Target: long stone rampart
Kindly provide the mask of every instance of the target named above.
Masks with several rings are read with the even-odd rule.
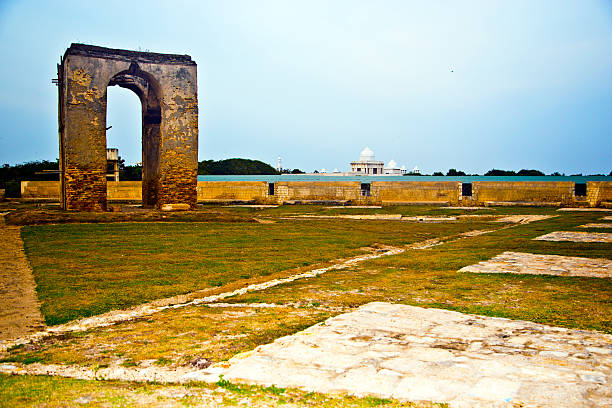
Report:
[[[575,182],[555,181],[535,181],[531,182],[525,181],[480,181],[472,183],[472,200],[480,205],[493,205],[497,203],[514,203],[559,205],[571,205],[575,202],[574,187]]]
[[[375,204],[390,205],[413,204],[452,205],[532,205],[605,207],[612,206],[612,181],[587,182],[586,195],[576,195],[577,191],[575,182],[555,181],[514,182],[510,181],[486,182],[471,182],[471,196],[468,189],[463,189],[462,182],[452,181],[445,182],[415,181],[374,181],[370,183],[329,181],[286,181],[271,183],[263,181],[199,181],[197,185],[197,200],[201,203],[248,201],[263,203],[308,202],[325,201],[341,201],[353,204]],[[56,181],[22,181],[21,186],[21,195],[23,199],[40,200],[59,200],[60,184]],[[107,182],[107,197],[109,201],[142,201],[142,184],[138,181]]]
[[[402,204],[406,203],[413,204],[440,204],[455,205],[459,203],[461,192],[461,182],[453,181],[431,182],[410,182],[396,181],[390,182],[385,181],[381,182],[371,182],[371,195],[383,204]]]
[[[601,206],[608,207],[612,208],[612,182],[607,182],[596,181],[592,182],[587,182],[587,199],[591,207],[596,207]]]
[[[261,181],[248,182],[238,181],[222,181],[218,182],[212,181],[207,182],[197,182],[197,198],[198,202],[213,202],[236,201],[266,200],[268,195],[268,183]]]

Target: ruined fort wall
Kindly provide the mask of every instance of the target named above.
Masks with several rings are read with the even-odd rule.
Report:
[[[574,182],[556,181],[513,182],[509,181],[489,182],[478,181],[472,183],[472,199],[475,204],[482,205],[494,205],[497,203],[517,203],[559,205],[571,205],[574,201]]]
[[[139,181],[108,181],[107,184],[107,200],[138,201],[142,200],[142,183]]]
[[[362,199],[360,186],[360,182],[337,182],[339,181],[325,182],[320,181],[312,182],[307,181],[285,182],[274,182],[274,200],[279,203],[286,201],[297,200],[304,200],[308,201],[315,200],[351,200],[358,201]]]
[[[60,181],[22,181],[20,186],[21,190],[21,198],[34,200],[38,199],[43,200],[59,200],[60,196]]]
[[[199,202],[250,201],[277,203],[288,201],[329,200],[350,201],[355,204],[384,204],[388,205],[405,203],[412,204],[488,205],[505,204],[583,205],[587,204],[593,207],[601,206],[612,202],[612,182],[587,182],[587,198],[574,197],[574,182],[473,182],[472,197],[461,197],[461,182],[372,182],[370,188],[370,196],[362,196],[361,182],[277,182],[274,186],[274,195],[269,195],[269,186],[267,182],[223,181],[218,182],[200,181],[197,185],[197,198]],[[21,186],[22,197],[26,199],[37,199],[58,200],[60,187],[58,181],[22,181]],[[141,181],[108,182],[108,200],[141,200]]]
[[[446,182],[420,182],[416,181],[404,182],[388,182],[371,182],[371,195],[377,201],[383,204],[421,203],[422,204],[458,204],[461,193],[461,182],[450,181]]]
[[[266,200],[268,191],[268,183],[260,181],[256,182],[232,181],[214,182],[210,181],[202,182],[197,182],[197,196],[198,202],[237,201]]]
[[[612,207],[612,182],[593,181],[587,182],[587,201],[591,207],[596,207],[601,206]]]

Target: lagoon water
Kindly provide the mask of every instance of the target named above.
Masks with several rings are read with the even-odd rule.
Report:
[[[268,182],[291,181],[358,181],[368,183],[374,181],[458,181],[467,183],[479,181],[565,181],[579,183],[585,183],[588,181],[612,181],[612,176],[345,176],[323,175],[284,174],[280,175],[198,175],[198,181],[261,181]]]

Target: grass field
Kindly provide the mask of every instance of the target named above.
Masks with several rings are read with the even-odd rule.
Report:
[[[27,256],[33,268],[39,297],[47,324],[52,325],[146,302],[151,300],[204,289],[219,287],[238,281],[246,283],[293,269],[362,253],[360,248],[374,244],[402,245],[439,236],[456,234],[474,228],[491,227],[485,223],[455,223],[433,224],[401,223],[389,221],[309,220],[277,220],[272,224],[249,223],[147,223],[69,224],[22,227],[22,235]]]
[[[332,307],[343,306],[355,306],[372,301],[391,301],[419,306],[445,308],[464,312],[526,320],[572,328],[591,329],[612,333],[612,279],[526,275],[456,273],[459,268],[488,259],[505,251],[525,252],[612,259],[612,245],[604,243],[585,243],[534,241],[532,238],[557,230],[584,230],[576,227],[598,217],[597,215],[571,214],[501,230],[480,236],[448,243],[425,250],[414,250],[395,256],[368,261],[351,270],[335,271],[309,281],[297,281],[280,288],[273,288],[264,292],[248,294],[235,299],[236,302],[275,302],[312,301]]]
[[[28,257],[33,265],[47,322],[59,322],[180,293],[204,289],[223,291],[249,283],[288,275],[315,265],[362,253],[362,247],[377,244],[398,246],[444,236],[445,243],[425,249],[410,249],[401,254],[367,261],[343,270],[332,270],[322,275],[225,300],[238,305],[226,308],[195,306],[167,310],[149,317],[52,338],[10,350],[0,359],[5,362],[65,364],[88,367],[185,366],[198,357],[218,362],[372,301],[384,301],[532,321],[563,327],[612,332],[612,279],[523,275],[456,273],[459,268],[511,251],[612,259],[612,244],[534,241],[535,237],[554,231],[583,231],[606,232],[610,229],[586,229],[578,226],[599,220],[601,213],[568,213],[549,208],[490,208],[472,211],[427,207],[397,207],[378,209],[329,209],[318,206],[287,206],[262,210],[239,208],[222,210],[247,220],[253,217],[273,223],[250,222],[69,224],[23,227],[22,232]],[[90,406],[196,405],[201,399],[219,398],[223,405],[274,406],[292,402],[298,406],[348,407],[389,406],[418,406],[371,398],[357,399],[236,385],[224,383],[216,386],[196,384],[187,387],[89,381],[27,376],[17,377],[0,376],[0,406],[10,399],[19,402],[11,406],[68,406],[83,395],[91,397]],[[527,224],[516,225],[494,222],[486,217],[460,218],[456,221],[436,223],[334,219],[284,219],[299,214],[370,214],[374,213],[435,216],[454,215],[550,214],[556,217]],[[461,238],[460,233],[473,230],[494,230],[483,235]],[[248,306],[258,302],[276,304],[269,308]]]

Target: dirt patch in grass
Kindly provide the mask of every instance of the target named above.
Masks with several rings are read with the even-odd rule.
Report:
[[[3,216],[0,216],[0,320],[0,340],[8,340],[17,338],[27,334],[36,332],[44,328],[44,322],[40,310],[40,306],[36,295],[35,284],[31,269],[24,254],[23,245],[20,235],[19,227],[9,226],[4,225]]]

